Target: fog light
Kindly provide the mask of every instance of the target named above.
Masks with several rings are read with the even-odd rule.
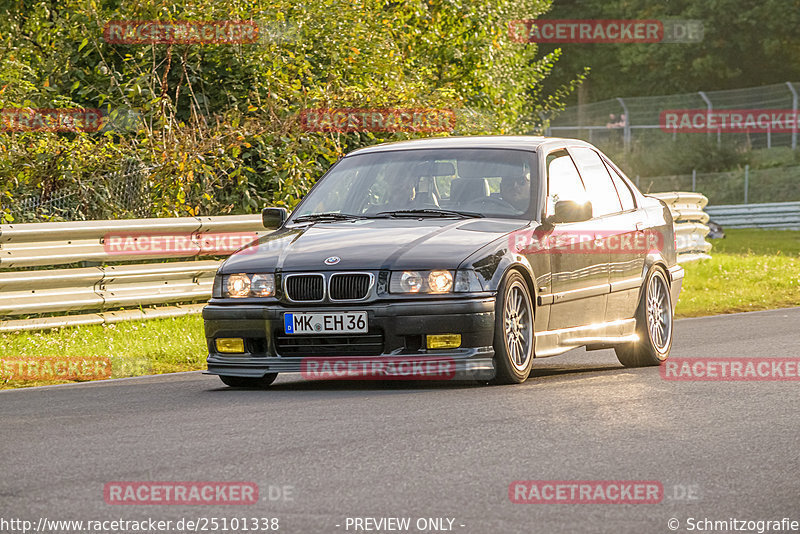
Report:
[[[461,334],[440,334],[438,335],[427,335],[426,337],[428,350],[429,349],[458,348],[461,344]]]
[[[244,353],[244,340],[241,338],[217,338],[216,341],[216,346],[217,352],[224,353]]]

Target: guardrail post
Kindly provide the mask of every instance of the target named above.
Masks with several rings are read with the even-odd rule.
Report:
[[[692,192],[695,192],[696,190],[696,169],[693,169],[692,174]]]
[[[794,118],[793,126],[792,131],[792,150],[796,150],[797,146],[797,138],[798,126],[797,122],[798,102],[798,94],[794,87],[792,83],[787,81],[786,83],[788,87],[792,94],[792,106]]]
[[[745,164],[744,186],[744,204],[748,204],[748,200],[749,178],[749,164]]]

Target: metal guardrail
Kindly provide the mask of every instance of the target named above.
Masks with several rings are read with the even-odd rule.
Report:
[[[733,228],[752,228],[800,230],[800,202],[785,202],[781,203],[771,203],[709,206],[707,211],[714,221],[724,227]]]
[[[107,324],[121,321],[176,316],[199,313],[210,295],[219,260],[202,259],[203,249],[198,243],[186,250],[144,254],[139,251],[110,251],[104,239],[113,234],[183,234],[202,239],[202,235],[229,232],[251,232],[258,236],[270,233],[263,228],[260,215],[39,223],[0,225],[0,332],[24,331],[93,324]],[[673,214],[680,263],[706,258],[711,245],[705,242],[708,215],[702,210],[708,200],[698,193],[662,193],[655,196],[667,202]],[[99,266],[49,269],[29,269],[35,267],[67,265],[83,262],[97,262]],[[148,261],[176,257],[182,261],[158,262]],[[14,318],[41,314],[61,314],[47,317]],[[140,262],[115,265],[106,264],[131,261]]]
[[[706,224],[709,220],[709,214],[703,209],[707,206],[708,199],[700,193],[690,192],[670,192],[668,193],[656,193],[648,195],[664,201],[668,206],[672,214],[676,240],[676,245],[679,263],[687,263],[710,258],[709,252],[713,246],[704,240],[710,231]]]
[[[264,232],[260,216],[242,215],[240,216],[166,218],[48,223],[29,223],[0,225],[0,269],[8,268],[69,264],[82,261],[113,262],[164,258],[164,254],[156,253],[146,255],[136,252],[130,254],[110,253],[104,241],[105,236],[115,233],[136,234],[190,234],[200,236],[204,234],[220,232]],[[198,246],[183,253],[173,253],[169,256],[195,257],[200,255],[202,249]]]
[[[110,323],[126,320],[176,316],[199,312],[204,304],[190,304],[208,300],[220,260],[198,258],[208,255],[201,244],[204,235],[243,232],[259,236],[270,232],[263,228],[260,215],[235,216],[66,222],[62,223],[33,223],[0,225],[0,270],[11,269],[0,273],[0,332],[44,329],[65,326]],[[120,249],[112,250],[104,240],[110,235],[174,235],[191,236],[184,241],[188,246],[164,252]],[[98,262],[99,266],[53,269],[29,269],[25,268],[73,264],[83,262]],[[19,316],[93,311],[93,313],[14,319]],[[168,258],[195,261],[146,262]],[[132,261],[138,263],[112,265],[107,264]],[[169,306],[157,308],[143,308],[155,305]]]

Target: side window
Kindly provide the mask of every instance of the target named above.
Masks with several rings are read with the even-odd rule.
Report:
[[[610,174],[622,204],[623,211],[631,210],[635,208],[635,204],[632,192],[624,180],[614,168],[606,162],[606,167]]]
[[[555,203],[560,200],[574,200],[582,203],[587,200],[586,190],[571,158],[564,149],[548,154],[546,161],[547,169],[548,191],[546,205],[546,216],[553,215]]]
[[[591,149],[582,147],[568,149],[570,153],[574,158],[593,206],[593,216],[597,217],[622,211],[622,206],[615,187],[611,181],[611,177],[598,153]]]

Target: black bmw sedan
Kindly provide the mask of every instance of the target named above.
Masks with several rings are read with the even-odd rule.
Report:
[[[661,365],[668,357],[672,343],[674,306],[682,285],[683,269],[677,264],[672,218],[664,202],[643,195],[609,159],[592,145],[578,140],[521,136],[435,138],[386,144],[354,151],[334,164],[289,216],[281,207],[263,210],[264,227],[278,229],[227,258],[216,275],[212,298],[203,311],[209,353],[207,370],[234,388],[268,386],[280,372],[302,372],[307,378],[474,379],[506,384],[526,381],[534,358],[553,356],[583,345],[590,349],[613,348],[623,366]]]

